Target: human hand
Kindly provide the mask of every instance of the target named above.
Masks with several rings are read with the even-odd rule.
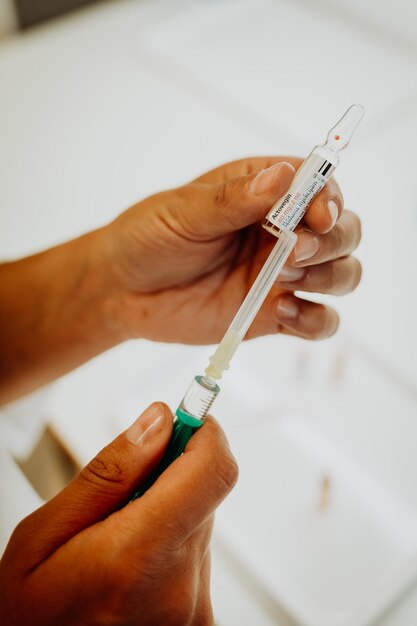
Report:
[[[160,461],[171,435],[172,415],[167,406],[157,402],[149,407],[135,423],[108,446],[59,494],[21,522],[13,533],[0,564],[0,623],[4,626],[88,626],[182,626],[186,624],[204,626],[213,624],[209,587],[210,558],[208,549],[212,528],[214,510],[232,489],[237,479],[236,464],[221,428],[210,417],[191,439],[183,455],[172,464],[140,499],[128,504],[129,499]]]
[[[275,157],[256,157],[226,164],[177,189],[160,193],[146,199],[125,212],[105,230],[112,272],[123,291],[119,296],[127,336],[139,336],[155,340],[191,343],[213,343],[219,341],[257,275],[276,240],[259,225],[273,204],[286,190],[302,159]],[[331,336],[338,327],[338,314],[330,307],[304,300],[293,295],[294,290],[340,295],[353,290],[360,280],[361,266],[351,254],[360,241],[360,221],[354,213],[343,209],[343,199],[337,184],[332,178],[312,203],[299,229],[299,241],[276,287],[271,292],[248,333],[248,338],[278,332],[314,339]]]

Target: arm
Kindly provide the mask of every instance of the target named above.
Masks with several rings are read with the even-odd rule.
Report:
[[[123,329],[118,322],[120,316],[117,311],[119,305],[117,285],[111,283],[103,248],[103,230],[99,230],[21,261],[0,264],[0,404],[27,393],[65,373],[124,339]]]

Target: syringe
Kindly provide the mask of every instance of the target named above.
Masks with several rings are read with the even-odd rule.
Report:
[[[297,236],[293,231],[302,219],[310,203],[325,185],[339,163],[338,153],[348,145],[353,134],[364,114],[364,106],[354,103],[330,130],[325,143],[315,147],[299,168],[286,194],[276,202],[264,220],[263,227],[279,239],[276,243],[259,274],[216,350],[210,358],[210,362],[205,371],[205,376],[196,376],[190,386],[175,414],[173,435],[157,472],[135,496],[141,495],[173,460],[182,454],[191,435],[204,423],[204,419],[212,405],[220,390],[217,382],[229,367],[232,358],[282,269],[297,241]]]

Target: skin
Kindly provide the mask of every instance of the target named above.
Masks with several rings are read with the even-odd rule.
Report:
[[[197,344],[217,343],[222,336],[275,242],[275,238],[258,226],[272,205],[288,188],[300,159],[276,157],[256,157],[226,164],[179,188],[159,193],[136,204],[109,225],[60,246],[20,261],[1,265],[2,302],[0,309],[0,404],[10,401],[51,381],[107,349],[127,339],[140,337],[158,341]],[[330,337],[338,327],[338,315],[331,307],[304,300],[293,291],[341,295],[354,289],[360,280],[361,266],[352,253],[360,241],[360,221],[354,213],[343,209],[343,197],[333,178],[311,204],[300,229],[301,237],[317,237],[318,251],[312,258],[299,263],[293,253],[288,266],[304,270],[303,276],[294,282],[281,282],[272,290],[248,333],[247,338],[280,332],[310,339]],[[327,206],[330,200],[336,203],[337,214],[332,218]]]
[[[195,344],[218,343],[276,240],[258,226],[276,200],[285,193],[301,160],[288,157],[259,157],[228,163],[183,186],[142,200],[103,228],[29,258],[0,266],[1,299],[0,314],[0,405],[40,387],[114,345],[134,337]],[[141,498],[128,505],[129,499],[160,461],[172,431],[172,413],[159,402],[164,419],[149,429],[147,439],[136,440],[144,417],[101,452],[61,493],[21,522],[13,534],[0,564],[0,623],[6,626],[132,625],[203,626],[213,624],[209,587],[209,543],[215,509],[231,490],[237,478],[237,467],[220,427],[210,418],[189,442],[183,456],[176,460]],[[330,337],[338,327],[338,314],[330,307],[302,299],[302,292],[340,295],[352,291],[360,281],[361,266],[352,254],[360,240],[360,221],[354,213],[343,209],[343,198],[336,182],[332,178],[310,206],[299,230],[299,241],[278,284],[270,293],[247,336],[283,333],[310,339]],[[299,254],[307,237],[314,245],[314,255],[301,261]]]
[[[158,626],[213,625],[213,619],[209,591],[210,569],[209,545],[215,510],[237,481],[237,467],[222,430],[212,418],[194,435],[182,457],[176,460],[141,498],[126,506],[130,496],[157,464],[169,440],[172,428],[172,415],[168,407],[159,403],[165,417],[147,442],[133,443],[125,432],[98,454],[73,482],[55,497],[22,521],[15,530],[0,564],[0,623],[4,626]]]

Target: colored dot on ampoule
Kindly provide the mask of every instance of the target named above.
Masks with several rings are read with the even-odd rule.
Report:
[[[335,140],[339,140],[340,139],[340,135],[335,135],[334,138]]]

